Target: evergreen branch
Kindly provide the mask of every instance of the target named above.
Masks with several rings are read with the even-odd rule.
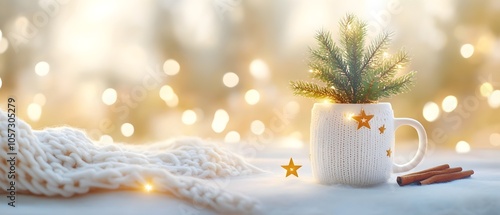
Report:
[[[361,76],[362,70],[360,70],[362,62],[364,43],[366,34],[366,24],[360,22],[353,14],[348,14],[344,19],[340,21],[341,44],[345,50],[344,55],[347,60],[349,68],[349,75],[350,77],[354,100],[356,103],[358,89],[361,82]]]
[[[294,93],[294,95],[298,95],[317,99],[328,99],[344,103],[347,102],[346,98],[336,92],[335,89],[328,87],[322,87],[316,84],[308,82],[300,81],[291,81],[290,84]]]
[[[415,76],[415,72],[411,72],[395,79],[397,71],[409,61],[407,53],[402,50],[393,56],[388,58],[382,55],[389,44],[391,35],[388,33],[383,33],[365,49],[364,43],[366,35],[366,24],[362,22],[353,15],[348,15],[339,22],[340,34],[340,47],[333,42],[330,33],[320,30],[315,37],[319,45],[316,49],[310,49],[310,57],[309,66],[312,71],[312,78],[316,79],[326,84],[326,86],[320,86],[314,83],[300,81],[290,82],[294,94],[309,97],[322,99],[327,98],[339,103],[373,103],[384,97],[387,97],[401,93],[409,89]]]
[[[407,53],[401,50],[389,60],[385,62],[380,73],[380,79],[378,80],[384,80],[391,79],[396,74],[398,67],[398,66],[402,66],[409,61],[409,58]]]
[[[413,71],[409,73],[395,79],[395,80],[389,82],[380,88],[380,97],[390,97],[390,96],[405,92],[410,88],[414,81],[414,76],[415,72]]]
[[[389,43],[390,39],[390,34],[386,32],[384,32],[376,41],[371,44],[364,56],[363,64],[360,70],[363,72],[376,58],[376,56],[380,55],[382,51],[386,49]]]

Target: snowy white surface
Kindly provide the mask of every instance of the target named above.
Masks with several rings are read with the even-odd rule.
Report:
[[[422,163],[412,172],[447,163],[452,167],[462,166],[464,170],[472,169],[476,172],[471,178],[445,183],[422,186],[412,185],[401,187],[395,182],[396,175],[392,175],[388,182],[379,186],[364,188],[356,188],[340,185],[326,186],[315,183],[311,172],[307,149],[296,149],[268,148],[259,152],[250,162],[270,172],[269,173],[252,176],[241,177],[219,180],[213,183],[232,191],[243,193],[260,201],[261,207],[260,214],[386,214],[500,214],[500,150],[474,150],[467,154],[457,154],[452,151],[435,151],[426,157]],[[111,191],[87,194],[70,198],[17,195],[17,208],[8,207],[5,195],[0,202],[0,215],[35,214],[43,215],[66,214],[78,215],[117,214],[144,214],[148,215],[165,214],[193,215],[218,214],[208,209],[176,198],[170,195],[157,193],[148,193],[141,191]],[[303,166],[297,171],[300,177],[290,176],[285,178],[285,170],[280,167],[288,163],[290,157],[294,158],[295,164]]]

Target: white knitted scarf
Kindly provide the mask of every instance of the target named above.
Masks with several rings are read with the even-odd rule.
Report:
[[[216,178],[252,174],[262,171],[244,161],[241,157],[213,143],[207,142],[197,138],[184,138],[151,144],[136,146],[121,144],[105,144],[94,142],[87,137],[82,131],[67,127],[53,128],[35,131],[24,121],[17,119],[16,144],[17,151],[16,160],[16,189],[18,193],[52,196],[58,195],[68,197],[77,194],[83,194],[95,189],[137,189],[144,190],[145,184],[149,183],[154,187],[154,191],[169,193],[193,203],[208,206],[220,212],[231,213],[252,212],[257,205],[256,201],[243,195],[228,192],[219,187],[210,185],[210,180]],[[9,180],[7,176],[10,166],[6,161],[12,156],[8,154],[7,126],[8,122],[6,112],[0,110],[0,182],[1,192],[8,190]]]

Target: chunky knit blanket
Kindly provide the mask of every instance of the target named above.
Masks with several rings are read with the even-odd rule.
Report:
[[[182,138],[148,145],[105,144],[94,142],[87,137],[84,132],[70,127],[50,128],[43,130],[34,130],[26,123],[18,118],[16,130],[16,145],[17,155],[15,156],[16,188],[17,193],[51,196],[61,196],[68,197],[78,194],[83,194],[98,189],[133,189],[144,190],[144,186],[149,183],[153,186],[154,191],[169,193],[193,203],[210,207],[222,213],[232,213],[251,212],[256,208],[257,204],[254,200],[239,194],[227,192],[222,188],[211,185],[210,180],[221,177],[247,175],[261,172],[261,170],[249,164],[237,155],[213,143],[207,142],[197,138]],[[9,154],[7,126],[8,122],[7,113],[0,109],[0,182],[1,192],[5,192],[10,186],[10,181],[7,177],[10,166],[8,160],[13,157]]]

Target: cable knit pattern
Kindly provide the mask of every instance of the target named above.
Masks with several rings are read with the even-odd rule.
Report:
[[[91,141],[82,131],[67,127],[51,128],[39,131],[35,131],[26,123],[18,119],[16,132],[18,153],[16,157],[16,190],[21,193],[51,196],[62,196],[67,197],[77,194],[83,194],[95,189],[116,189],[125,188],[142,189],[146,183],[152,183],[155,191],[171,193],[190,202],[211,207],[220,212],[237,213],[250,212],[256,208],[257,204],[254,200],[239,194],[227,192],[221,188],[209,185],[209,179],[257,173],[262,171],[247,163],[239,156],[216,145],[197,138],[184,138],[145,145],[103,144]],[[4,193],[8,186],[7,175],[9,167],[6,161],[10,157],[7,153],[7,116],[4,111],[0,111],[0,176],[0,187]]]

